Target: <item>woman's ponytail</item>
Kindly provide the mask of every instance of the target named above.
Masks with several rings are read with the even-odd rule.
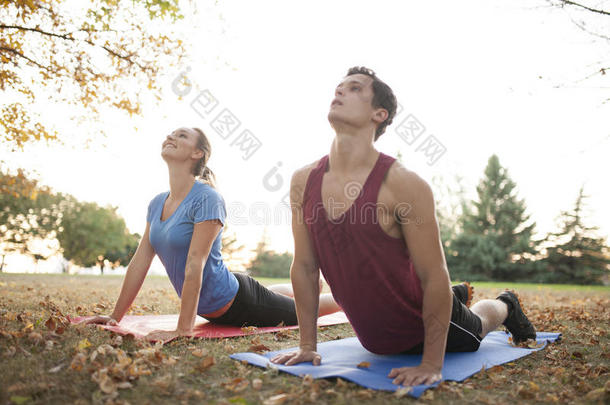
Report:
[[[216,181],[215,176],[211,169],[207,167],[207,163],[211,155],[211,144],[202,130],[198,128],[193,128],[194,131],[198,133],[197,148],[204,152],[203,157],[194,165],[193,170],[193,175],[200,178],[204,182],[215,188]]]

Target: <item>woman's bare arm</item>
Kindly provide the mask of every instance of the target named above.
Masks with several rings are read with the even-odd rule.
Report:
[[[193,328],[196,316],[203,275],[203,269],[211,249],[213,243],[222,228],[222,223],[218,220],[208,220],[194,224],[193,233],[185,267],[185,277],[182,290],[180,314],[176,331],[181,334],[189,333]]]
[[[128,266],[127,272],[123,282],[120,294],[111,317],[119,322],[127,311],[135,299],[142,285],[155,254],[154,250],[149,240],[149,234],[150,224],[147,222],[145,232],[133,257]]]
[[[143,236],[134,255],[129,263],[122,287],[113,312],[111,316],[97,316],[86,321],[85,323],[108,324],[116,324],[121,320],[135,299],[142,285],[155,254],[154,250],[149,240],[149,236],[150,224],[147,222],[146,228]]]

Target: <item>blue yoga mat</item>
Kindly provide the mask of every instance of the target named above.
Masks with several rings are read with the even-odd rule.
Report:
[[[340,377],[365,387],[377,390],[395,391],[401,387],[392,383],[392,379],[387,376],[392,368],[420,365],[421,355],[376,355],[364,349],[356,337],[320,343],[317,351],[322,355],[322,364],[314,367],[311,362],[290,366],[272,364],[269,359],[278,353],[289,352],[297,349],[293,348],[263,354],[249,353],[239,353],[229,356],[233,359],[247,362],[260,367],[275,367],[280,370],[298,376],[310,375],[314,378]],[[510,335],[505,332],[495,331],[485,336],[477,352],[446,353],[442,374],[443,380],[462,381],[480,371],[483,367],[488,368],[515,360],[545,347],[548,342],[553,342],[561,339],[561,333],[538,332],[536,337],[539,347],[533,349],[514,347],[507,341]],[[440,384],[414,386],[409,395],[418,398],[426,389],[434,387]],[[366,368],[356,367],[362,362],[369,362],[370,366]]]

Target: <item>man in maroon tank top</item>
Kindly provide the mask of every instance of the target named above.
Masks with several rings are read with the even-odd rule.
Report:
[[[300,350],[278,355],[271,361],[290,365],[307,361],[319,365],[322,357],[316,352],[317,336],[316,322],[319,303],[319,271],[323,274],[337,303],[342,307],[362,345],[374,354],[423,353],[420,366],[393,369],[388,376],[394,383],[406,385],[431,384],[440,380],[445,351],[476,351],[483,336],[504,324],[516,343],[535,337],[535,330],[523,312],[517,297],[512,291],[505,291],[495,299],[480,300],[469,309],[472,290],[467,283],[452,287],[440,238],[432,190],[426,181],[391,157],[377,151],[373,144],[392,121],[396,112],[397,102],[392,90],[368,68],[351,68],[335,90],[335,97],[331,104],[328,119],[336,134],[329,154],[293,174],[290,193],[295,250],[291,273],[300,331]]]

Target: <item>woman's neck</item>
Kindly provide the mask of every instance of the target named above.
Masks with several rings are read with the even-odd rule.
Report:
[[[191,189],[195,181],[195,176],[189,173],[185,172],[184,168],[181,168],[169,166],[169,172],[170,194],[169,198],[175,201],[183,200],[187,196]]]

